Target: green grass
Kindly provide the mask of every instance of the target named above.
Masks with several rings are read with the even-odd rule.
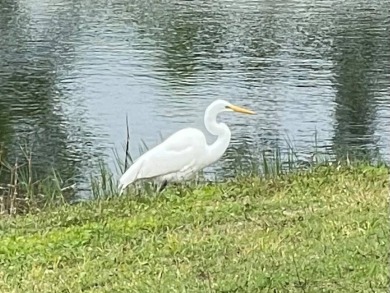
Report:
[[[388,266],[390,239],[388,206],[389,186],[388,169],[384,167],[357,166],[353,167],[319,167],[309,172],[294,173],[276,178],[239,178],[229,182],[191,187],[171,187],[159,196],[134,198],[130,196],[96,200],[75,205],[65,205],[38,213],[0,219],[0,292],[255,292],[386,292],[389,285],[389,271]]]

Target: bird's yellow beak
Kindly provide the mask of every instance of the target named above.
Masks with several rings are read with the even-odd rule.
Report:
[[[234,111],[246,114],[250,114],[252,115],[256,113],[252,111],[238,106],[232,105],[228,105],[230,106],[225,106],[228,108]]]

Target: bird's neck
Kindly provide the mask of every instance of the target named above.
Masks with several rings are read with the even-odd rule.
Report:
[[[230,142],[231,137],[231,133],[227,125],[223,123],[217,123],[217,115],[220,113],[214,113],[211,111],[206,111],[204,121],[206,129],[213,135],[217,136],[216,140],[213,144],[209,145],[208,152],[208,163],[214,162],[221,158],[228,146]]]

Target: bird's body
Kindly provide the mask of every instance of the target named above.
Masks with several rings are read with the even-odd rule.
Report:
[[[165,180],[175,182],[187,179],[197,168],[202,168],[203,164],[202,160],[196,160],[196,158],[200,158],[205,152],[206,139],[204,135],[200,130],[193,128],[185,128],[173,134],[165,140],[163,144],[158,145],[145,153],[134,163],[122,177],[120,181],[123,185],[127,181],[131,181],[141,179],[153,178],[158,181],[162,182]],[[189,158],[186,160],[174,159],[179,158]]]
[[[163,142],[145,153],[135,161],[133,165],[124,173],[120,179],[121,194],[129,184],[141,179],[152,179],[162,182],[179,182],[188,179],[198,171],[221,158],[230,143],[231,134],[229,129],[225,123],[217,123],[216,118],[219,113],[225,111],[235,111],[250,114],[254,114],[253,112],[233,105],[223,100],[217,100],[210,105],[206,110],[204,120],[206,128],[210,133],[217,136],[217,140],[212,144],[208,146],[204,133],[196,128],[185,128],[176,132],[170,136]]]

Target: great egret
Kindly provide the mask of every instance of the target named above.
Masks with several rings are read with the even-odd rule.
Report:
[[[230,130],[226,124],[217,122],[217,115],[222,112],[229,111],[233,111],[248,114],[255,114],[254,112],[240,107],[223,100],[216,100],[207,107],[204,117],[204,123],[207,130],[213,135],[217,136],[216,141],[208,146],[204,133],[198,129],[194,128],[186,128],[178,131],[170,136],[160,144],[149,150],[137,159],[120,178],[119,183],[120,195],[128,185],[140,179],[154,179],[162,183],[161,191],[168,182],[178,182],[187,179],[200,170],[220,159],[226,150],[230,142],[231,136]]]

